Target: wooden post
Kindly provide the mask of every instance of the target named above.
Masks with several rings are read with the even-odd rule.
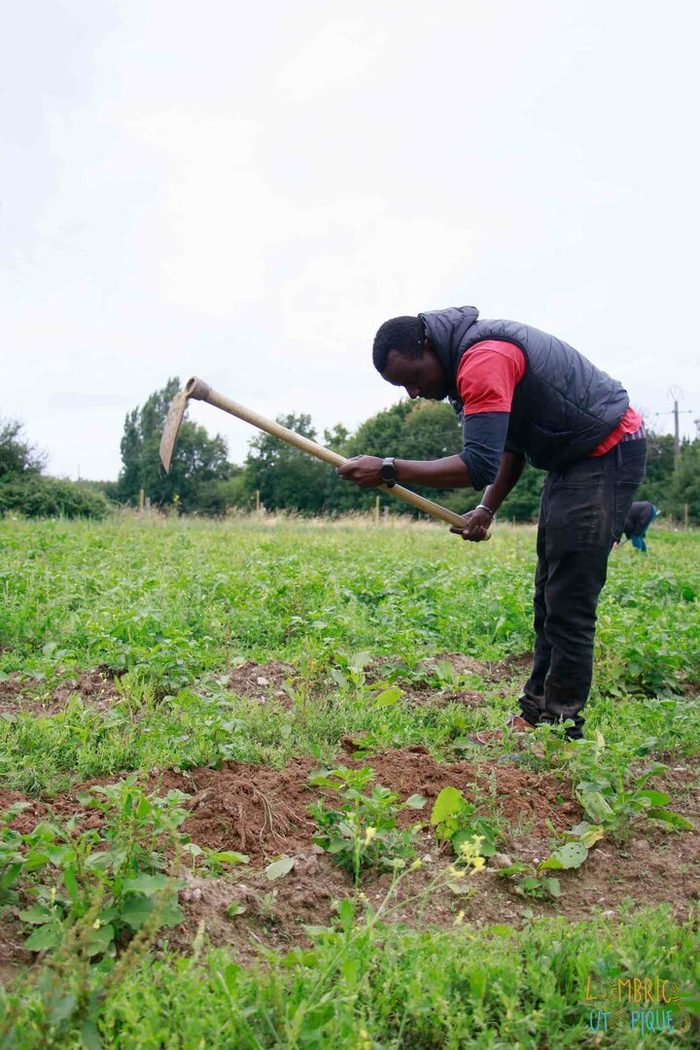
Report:
[[[145,505],[145,496],[144,489],[140,488],[139,492],[138,501],[138,507],[139,511],[143,512]]]
[[[380,518],[380,497],[377,495],[375,503],[375,509],[374,516],[375,524],[379,524]]]
[[[255,505],[256,513],[259,513],[261,504],[260,501],[260,490],[256,490],[255,495]]]
[[[689,525],[689,504],[686,502],[684,505],[684,527],[687,532]]]

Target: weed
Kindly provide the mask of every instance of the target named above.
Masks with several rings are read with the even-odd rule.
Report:
[[[491,856],[495,853],[498,830],[494,820],[477,814],[475,806],[467,801],[460,790],[448,785],[438,794],[432,810],[430,820],[435,829],[436,837],[439,842],[451,842],[455,854],[459,856],[463,846],[478,838],[481,856]]]
[[[157,927],[175,925],[183,919],[176,898],[181,882],[164,873],[166,862],[162,848],[179,844],[178,826],[187,813],[180,808],[181,796],[177,791],[163,798],[146,796],[132,781],[94,789],[81,800],[101,813],[102,828],[78,832],[78,817],[71,818],[64,828],[52,822],[40,822],[31,833],[21,834],[4,826],[0,862],[0,883],[6,895],[21,893],[34,901],[19,912],[19,917],[32,931],[24,946],[33,951],[55,950],[62,944],[73,928],[91,918],[86,954],[89,958],[107,955],[154,919]]]
[[[415,853],[414,839],[420,826],[401,830],[396,825],[402,808],[421,809],[426,801],[419,796],[413,796],[401,804],[397,795],[381,785],[373,785],[370,793],[366,793],[376,774],[367,765],[355,770],[341,765],[333,769],[323,770],[309,778],[309,783],[331,795],[331,799],[314,803],[309,810],[319,829],[313,837],[314,841],[330,854],[342,868],[351,872],[357,886],[362,869],[374,867],[388,867],[411,858]],[[333,805],[337,797],[338,805]]]

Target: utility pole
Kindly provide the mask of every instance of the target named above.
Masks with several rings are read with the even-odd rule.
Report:
[[[674,431],[674,471],[678,470],[680,463],[680,441],[679,418],[679,411],[678,404],[681,392],[678,386],[669,387],[668,392],[673,401]]]
[[[672,386],[668,388],[668,393],[672,400],[673,408],[670,412],[656,412],[652,414],[655,416],[664,416],[672,413],[674,420],[674,473],[679,469],[681,456],[680,437],[680,425],[679,418],[680,414],[691,414],[693,409],[679,411],[679,401],[682,395],[681,389],[677,386]],[[700,437],[700,420],[695,420],[699,435]]]
[[[679,414],[692,414],[692,409],[688,410],[679,411],[678,403],[681,396],[681,391],[679,387],[674,386],[669,388],[669,394],[673,400],[674,430],[674,470],[677,470],[680,464],[680,447],[679,424]],[[695,420],[696,427],[698,427],[698,432],[700,437],[700,420]]]

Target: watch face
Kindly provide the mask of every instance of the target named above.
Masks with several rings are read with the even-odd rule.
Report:
[[[383,463],[380,469],[380,475],[383,481],[387,482],[392,481],[396,481],[397,474],[395,466],[393,463]]]

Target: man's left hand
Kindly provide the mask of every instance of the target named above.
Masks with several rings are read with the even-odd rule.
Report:
[[[464,519],[464,527],[460,528],[456,527],[451,527],[450,532],[461,535],[463,539],[473,542],[481,542],[489,539],[490,535],[489,528],[493,520],[493,516],[489,512],[482,508],[478,508],[462,516]]]
[[[347,463],[337,468],[338,475],[344,480],[353,482],[363,488],[377,487],[383,483],[379,472],[384,460],[378,457],[364,455],[350,458]]]

